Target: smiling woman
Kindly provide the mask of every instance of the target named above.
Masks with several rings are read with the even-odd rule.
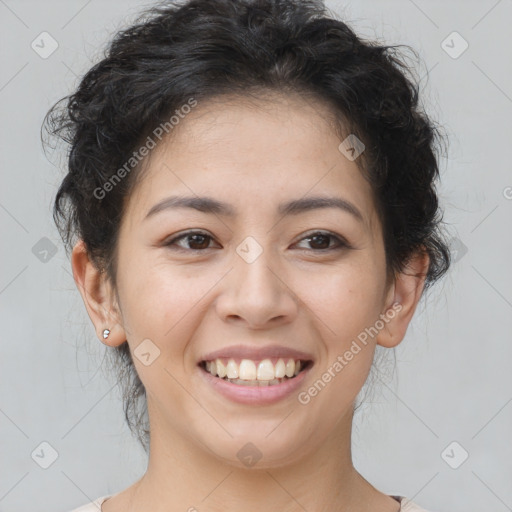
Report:
[[[389,512],[424,510],[404,496],[391,496],[376,489],[354,468],[351,455],[351,434],[356,398],[368,377],[377,345],[391,349],[401,342],[424,290],[447,271],[450,256],[440,228],[441,216],[436,195],[438,131],[418,105],[418,90],[396,48],[363,41],[319,2],[283,0],[192,0],[179,3],[162,2],[113,38],[104,58],[83,77],[76,92],[58,103],[47,115],[47,129],[70,144],[68,171],[55,197],[54,217],[71,257],[74,278],[99,339],[110,348],[124,391],[126,420],[150,456],[146,473],[130,487],[75,510],[112,512],[196,510],[232,512],[242,510]]]

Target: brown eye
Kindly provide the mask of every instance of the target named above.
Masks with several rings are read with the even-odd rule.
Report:
[[[307,242],[310,247],[308,248],[318,251],[327,251],[345,248],[350,248],[349,244],[343,239],[335,235],[328,232],[315,232],[304,238],[302,240]],[[334,246],[330,246],[332,241],[334,241]]]
[[[329,248],[330,242],[331,237],[329,235],[319,234],[320,235],[315,235],[313,236],[309,239],[311,244],[312,244],[313,248],[320,249],[325,249]]]
[[[201,232],[189,232],[181,235],[177,237],[171,239],[163,244],[164,246],[169,247],[173,249],[182,250],[201,251],[209,248],[210,242],[213,238],[211,236],[205,233]],[[183,240],[185,241],[185,245],[180,244],[176,243]]]
[[[194,234],[190,235],[186,235],[192,245],[191,246],[192,249],[203,249],[207,248],[209,244],[210,238],[208,235],[198,234]]]

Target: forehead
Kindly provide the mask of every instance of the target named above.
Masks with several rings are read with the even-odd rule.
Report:
[[[128,214],[141,221],[154,204],[169,195],[185,195],[212,196],[234,204],[236,212],[255,211],[262,213],[262,208],[273,209],[276,203],[311,195],[338,195],[358,205],[369,226],[375,213],[370,185],[364,178],[355,162],[348,160],[338,148],[342,140],[334,127],[331,113],[326,105],[297,95],[261,99],[247,98],[219,98],[198,104],[175,125],[170,134],[152,151],[142,167],[142,179],[135,189],[129,202]]]

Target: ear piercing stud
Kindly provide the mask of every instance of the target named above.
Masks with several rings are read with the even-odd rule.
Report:
[[[106,339],[107,339],[110,333],[110,330],[108,329],[104,329],[103,334],[103,338]]]

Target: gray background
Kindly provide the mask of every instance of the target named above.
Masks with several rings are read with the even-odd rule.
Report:
[[[361,473],[382,492],[406,495],[428,509],[444,512],[512,511],[512,406],[511,337],[512,289],[511,255],[512,175],[511,171],[512,49],[512,0],[458,1],[366,0],[327,3],[362,35],[416,48],[424,62],[418,67],[428,112],[444,126],[450,138],[449,158],[442,161],[442,185],[440,191],[456,261],[449,275],[421,303],[404,341],[396,351],[398,363],[395,377],[377,383],[376,391],[355,418],[353,442],[354,463]],[[137,1],[46,1],[0,0],[2,59],[0,83],[1,127],[1,158],[0,219],[2,233],[0,283],[1,358],[0,435],[0,512],[68,511],[99,496],[123,490],[142,475],[146,466],[144,454],[125,426],[117,386],[99,370],[105,348],[97,339],[71,275],[70,266],[51,218],[51,204],[62,175],[63,158],[55,154],[49,162],[41,150],[39,131],[44,112],[58,99],[71,91],[80,76],[99,58],[103,43],[145,4]],[[60,45],[52,55],[43,59],[30,45],[46,30]],[[463,41],[453,34],[442,47],[442,42],[455,30],[470,46],[458,57]],[[43,442],[50,443],[58,457],[46,470],[52,451]],[[57,253],[43,252],[56,245]],[[470,457],[456,469],[463,459],[465,451]]]

